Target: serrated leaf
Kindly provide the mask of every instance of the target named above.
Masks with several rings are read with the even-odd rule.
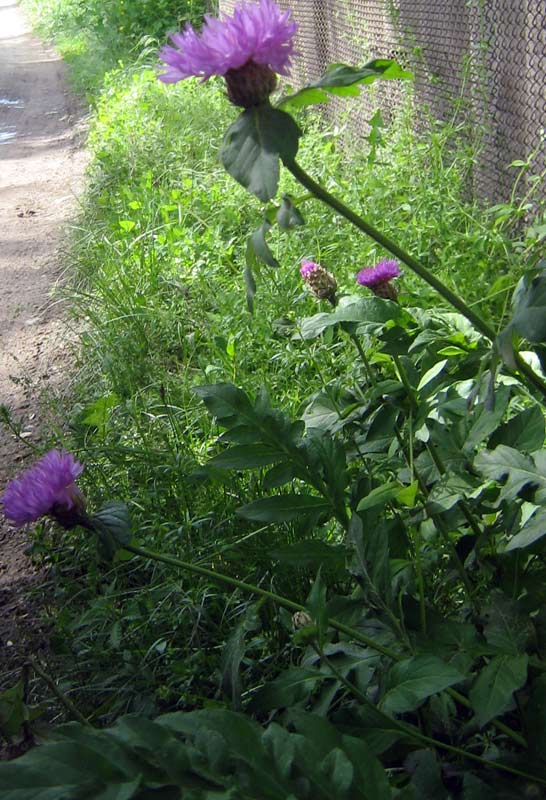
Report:
[[[433,656],[421,655],[405,659],[392,666],[387,675],[385,692],[380,702],[381,708],[388,713],[404,713],[415,710],[423,701],[432,695],[437,693],[464,680],[464,676],[452,666]]]
[[[527,675],[528,658],[526,654],[516,656],[504,655],[495,656],[481,672],[469,693],[469,698],[476,715],[476,721],[482,727],[495,717],[501,714],[511,706],[513,693],[525,683]]]
[[[400,68],[396,61],[385,59],[376,59],[357,69],[343,64],[334,64],[329,66],[319,81],[303,88],[297,92],[282,98],[277,105],[281,108],[299,108],[318,103],[329,102],[330,95],[341,96],[354,96],[359,94],[359,85],[371,84],[378,79],[412,79],[411,73]]]
[[[309,515],[315,516],[326,513],[333,513],[332,507],[323,498],[305,494],[295,494],[291,493],[260,499],[237,509],[236,513],[246,519],[259,522],[288,522]]]
[[[292,161],[297,154],[298,142],[301,132],[292,117],[284,112],[265,104],[245,110],[226,132],[220,154],[224,166],[228,173],[249,191],[265,202],[273,198],[277,191],[280,168],[279,160]]]

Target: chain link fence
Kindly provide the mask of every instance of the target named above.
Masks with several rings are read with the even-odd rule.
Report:
[[[376,57],[389,57],[410,68],[415,74],[414,91],[416,109],[427,109],[434,118],[447,119],[454,113],[454,101],[459,100],[459,113],[465,113],[469,131],[482,145],[475,169],[474,189],[477,196],[492,203],[508,199],[515,174],[511,162],[525,158],[536,151],[532,174],[540,173],[546,166],[546,149],[543,130],[546,125],[546,2],[541,0],[343,0],[276,0],[282,8],[290,8],[298,25],[297,45],[300,55],[291,77],[296,88],[317,78],[329,63],[340,62],[357,65]],[[362,135],[368,135],[368,121],[379,106],[385,119],[389,120],[403,97],[403,88],[394,82],[383,84],[374,91],[365,90],[358,99],[351,100],[351,113],[353,130]],[[221,11],[231,13],[235,0],[220,0]]]

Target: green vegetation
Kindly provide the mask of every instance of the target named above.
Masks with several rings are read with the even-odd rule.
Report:
[[[59,769],[54,797],[432,798],[521,795],[521,785],[539,793],[546,783],[544,719],[538,711],[544,702],[544,418],[534,393],[505,371],[492,389],[499,365],[488,343],[407,271],[401,281],[400,305],[371,296],[355,284],[355,272],[387,254],[303,192],[285,170],[279,193],[289,193],[307,223],[287,232],[271,227],[267,239],[278,268],[252,262],[257,288],[252,315],[248,310],[244,274],[248,236],[263,222],[263,208],[224,172],[217,156],[223,133],[236,116],[219,82],[160,85],[143,34],[161,38],[178,19],[197,17],[200,3],[27,0],[43,31],[56,37],[93,102],[88,186],[70,248],[73,277],[64,288],[81,334],[74,367],[77,378],[70,406],[59,410],[65,446],[87,463],[81,483],[92,510],[113,499],[129,504],[134,546],[149,552],[140,558],[120,548],[113,559],[89,532],[36,528],[31,552],[50,567],[51,647],[47,669],[87,721],[101,730],[68,728],[41,750],[55,760],[88,754],[89,774],[81,773],[79,795]],[[499,330],[508,324],[511,293],[522,276],[530,274],[538,293],[519,291],[519,311],[530,317],[542,304],[540,207],[528,223],[532,195],[484,210],[467,192],[475,153],[466,142],[464,124],[431,122],[426,134],[414,134],[410,98],[371,161],[368,152],[351,152],[310,113],[297,119],[305,129],[298,160],[315,178],[412,253]],[[336,274],[340,304],[334,309],[313,300],[298,274],[301,258],[312,258]],[[260,588],[253,594],[154,559],[151,550]],[[269,591],[307,609],[303,630],[295,633],[289,604],[270,602]],[[58,697],[48,697],[47,719],[72,716]],[[10,731],[15,737],[23,701],[18,694]],[[535,344],[546,338],[529,327],[522,334]],[[39,679],[32,691],[43,701],[45,686]],[[141,717],[115,722],[128,711]],[[531,161],[513,168],[529,172]]]

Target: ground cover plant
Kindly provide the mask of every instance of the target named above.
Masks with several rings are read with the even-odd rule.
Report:
[[[90,137],[94,155],[87,206],[77,237],[79,283],[72,298],[85,323],[79,394],[70,415],[70,446],[87,465],[82,475],[71,456],[56,451],[45,460],[66,465],[58,485],[39,467],[8,490],[3,506],[18,524],[51,513],[61,526],[37,531],[33,550],[50,564],[56,599],[52,665],[62,676],[59,707],[79,721],[48,732],[48,742],[0,771],[0,782],[18,797],[93,797],[404,797],[543,796],[544,439],[542,359],[544,279],[537,226],[524,227],[524,200],[485,212],[460,197],[472,154],[451,148],[458,131],[438,127],[409,151],[404,119],[371,169],[367,157],[350,160],[312,119],[296,113],[303,131],[297,161],[285,148],[286,131],[299,132],[266,97],[237,116],[216,86],[182,85],[166,91],[142,62],[108,77]],[[394,64],[384,62],[328,74],[318,85],[280,103],[285,109],[389,75],[404,77]],[[13,732],[30,712],[20,682],[5,696]],[[263,201],[257,205],[222,169],[217,156],[225,132],[222,158],[229,171]],[[360,228],[363,208],[370,239],[341,221],[349,213]],[[305,193],[286,171],[277,178],[280,159],[307,184]],[[265,4],[283,38],[290,22]],[[334,205],[336,214],[312,200],[312,193]],[[427,291],[410,269],[433,279]],[[272,128],[265,139],[252,135],[261,125]],[[188,67],[169,51],[175,69]]]

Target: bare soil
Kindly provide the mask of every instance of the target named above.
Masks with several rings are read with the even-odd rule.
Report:
[[[21,424],[22,440],[0,425],[0,489],[33,458],[30,445],[40,446],[41,427],[44,423],[44,406],[38,399],[50,391],[63,392],[69,384],[67,327],[63,320],[63,305],[50,299],[52,290],[61,277],[59,248],[64,224],[74,215],[84,170],[82,110],[66,83],[65,68],[58,54],[31,35],[29,25],[17,3],[12,0],[0,0],[0,404],[8,406],[15,420]],[[46,639],[38,623],[39,614],[34,602],[28,599],[29,588],[40,583],[40,577],[25,554],[28,544],[28,534],[13,530],[0,516],[0,687],[13,682],[14,669],[22,664],[27,653],[44,647]]]

